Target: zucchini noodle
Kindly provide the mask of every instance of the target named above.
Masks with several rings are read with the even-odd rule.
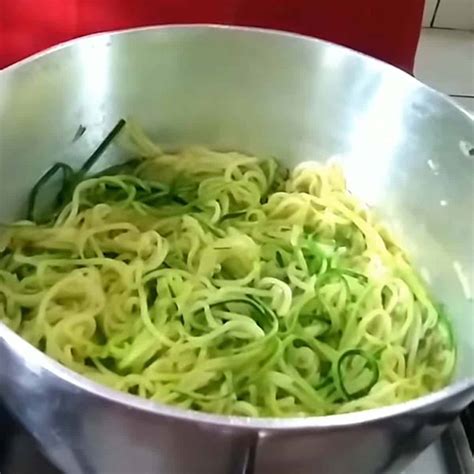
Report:
[[[71,369],[110,387],[161,402],[204,412],[255,417],[276,417],[325,415],[367,409],[409,400],[447,385],[455,367],[456,351],[450,324],[442,308],[433,303],[426,288],[392,236],[371,211],[348,192],[342,172],[336,165],[299,167],[288,173],[275,160],[193,147],[174,153],[164,153],[138,129],[122,122],[78,172],[58,162],[40,179],[30,195],[28,219],[9,225],[2,238],[3,246],[0,258],[0,319],[33,345]],[[135,155],[134,159],[95,174],[89,172],[107,145],[118,133]],[[39,213],[37,200],[43,184],[61,170],[62,187],[54,203]]]

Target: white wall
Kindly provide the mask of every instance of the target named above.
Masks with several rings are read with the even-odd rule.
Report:
[[[425,9],[423,19],[423,26],[427,27],[432,26],[440,28],[449,28],[470,30],[474,30],[474,0],[425,0]]]

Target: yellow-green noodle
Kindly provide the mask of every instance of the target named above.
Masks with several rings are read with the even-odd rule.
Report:
[[[70,187],[61,192],[62,203],[37,222],[21,221],[9,227],[3,237],[4,246],[0,261],[0,319],[27,340],[69,368],[112,387],[150,399],[200,411],[257,417],[324,415],[366,409],[408,400],[446,385],[455,366],[455,350],[449,324],[393,238],[368,208],[348,192],[340,168],[332,166],[299,167],[288,174],[276,161],[233,152],[223,153],[195,147],[175,153],[163,153],[136,129],[128,129],[129,141],[138,157],[124,166],[90,177],[60,166]]]

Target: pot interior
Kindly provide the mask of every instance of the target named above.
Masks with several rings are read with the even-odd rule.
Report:
[[[291,35],[236,28],[169,27],[99,35],[82,39],[0,72],[0,222],[7,222],[23,213],[26,195],[38,177],[55,161],[66,161],[78,167],[121,116],[134,118],[161,146],[172,148],[189,144],[202,144],[215,148],[275,156],[290,168],[301,161],[337,159],[344,167],[350,189],[379,212],[401,238],[414,261],[431,286],[435,299],[445,304],[452,319],[459,350],[457,378],[474,377],[474,317],[472,295],[474,288],[474,158],[470,153],[474,139],[472,119],[445,98],[392,67],[338,46]],[[104,157],[104,166],[121,158],[119,149],[112,147]]]

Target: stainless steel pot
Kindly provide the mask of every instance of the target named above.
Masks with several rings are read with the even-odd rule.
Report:
[[[299,419],[250,419],[202,414],[169,407],[111,390],[83,378],[45,356],[0,324],[0,397],[39,441],[52,460],[67,473],[292,473],[375,473],[400,468],[432,441],[474,396],[474,325],[473,303],[467,299],[474,277],[474,195],[473,120],[446,98],[393,67],[333,44],[288,34],[240,28],[196,26],[151,28],[89,37],[77,40],[0,71],[0,221],[10,220],[20,212],[26,194],[37,177],[55,160],[82,161],[120,116],[133,116],[161,143],[168,147],[190,143],[275,155],[291,166],[302,160],[325,160],[337,154],[346,171],[351,189],[363,199],[376,206],[403,235],[416,263],[428,273],[435,296],[450,308],[460,349],[456,381],[441,391],[401,405],[345,415]],[[78,139],[78,126],[86,127],[85,134]]]

